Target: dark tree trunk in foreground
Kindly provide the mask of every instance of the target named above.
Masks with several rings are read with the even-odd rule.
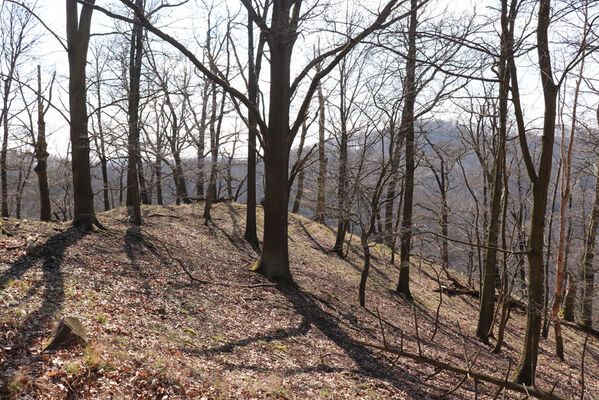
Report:
[[[414,181],[415,163],[414,159],[415,147],[414,110],[416,95],[415,80],[416,56],[417,0],[411,0],[411,11],[408,38],[408,56],[406,68],[406,76],[404,82],[404,106],[402,113],[400,128],[401,133],[405,132],[406,143],[405,160],[405,168],[403,208],[400,243],[400,272],[396,292],[411,301],[412,297],[410,290],[410,263],[412,232],[412,221],[414,186]]]
[[[290,35],[295,32],[290,22],[291,1],[275,1],[273,5],[272,30],[270,41],[270,76],[271,80],[270,91],[268,131],[264,135],[265,143],[270,149],[264,153],[265,173],[264,224],[264,241],[261,258],[256,265],[255,270],[271,280],[289,283],[293,283],[289,268],[288,245],[288,171],[290,130],[289,126],[290,96],[290,68],[293,40]]]
[[[49,155],[47,151],[47,145],[45,133],[45,112],[41,92],[41,69],[38,64],[37,71],[38,87],[37,100],[38,122],[37,120],[38,130],[35,151],[35,156],[37,163],[33,170],[37,173],[40,201],[40,220],[49,222],[51,219],[51,209],[50,194],[47,171],[47,160]]]
[[[94,224],[99,225],[95,215],[91,182],[90,159],[89,154],[90,150],[88,134],[88,120],[86,102],[86,62],[90,33],[90,27],[93,8],[88,5],[82,5],[80,18],[77,14],[77,0],[66,0],[66,9],[67,41],[69,65],[69,97],[70,123],[70,135],[72,150],[72,161],[74,214],[73,225],[90,231]],[[90,0],[89,3],[93,5],[96,0]]]
[[[556,112],[556,103],[558,88],[554,82],[549,50],[548,33],[551,5],[550,0],[540,0],[538,15],[537,38],[537,48],[539,59],[539,64],[545,104],[542,145],[537,175],[535,172],[526,141],[524,127],[518,127],[524,158],[533,187],[533,194],[528,247],[527,251],[529,266],[529,283],[527,316],[524,343],[520,359],[515,372],[514,381],[531,386],[534,381],[538,355],[539,339],[542,319],[543,287],[544,272],[543,267],[543,245],[548,188],[551,174]],[[513,98],[517,97],[517,83],[512,75]],[[523,123],[520,106],[518,112],[518,126]],[[511,60],[511,70],[515,71],[513,60]]]

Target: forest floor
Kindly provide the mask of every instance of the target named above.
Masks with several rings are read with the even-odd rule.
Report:
[[[416,322],[423,355],[464,367],[466,352],[470,361],[478,354],[474,370],[501,377],[516,365],[522,344],[525,316],[519,309],[512,313],[503,350],[499,356],[491,353],[492,348],[475,339],[477,299],[464,295],[442,295],[437,333],[431,342],[439,299],[436,267],[417,261],[410,277],[415,303],[407,303],[393,293],[399,269],[389,264],[389,252],[380,245],[373,248],[374,259],[366,295],[366,309],[356,305],[362,261],[358,238],[354,237],[346,260],[330,252],[335,240],[334,230],[297,215],[290,215],[289,235],[291,271],[300,289],[277,287],[250,270],[259,256],[243,239],[245,206],[221,202],[213,210],[213,221],[204,226],[201,205],[169,207],[143,206],[145,223],[140,230],[127,225],[123,208],[99,214],[100,221],[108,227],[107,231],[84,234],[65,224],[4,220],[11,237],[0,237],[0,398],[23,399],[313,399],[437,399],[460,383],[461,377],[401,358],[389,369],[395,359],[358,344],[354,340],[382,344],[382,339],[377,310],[381,313],[387,342],[398,345],[403,330],[403,348],[417,353]],[[555,393],[567,398],[580,398],[582,349],[586,334],[571,327],[564,327],[566,358],[562,363],[554,355],[553,333],[541,342],[537,386],[549,391],[556,384]],[[43,353],[42,349],[56,323],[65,315],[79,315],[88,333],[88,346]],[[599,340],[589,337],[585,360],[586,399],[599,399]],[[468,380],[446,398],[460,399],[493,398],[497,387]],[[509,392],[505,398],[525,398]],[[192,280],[185,270],[201,281]]]

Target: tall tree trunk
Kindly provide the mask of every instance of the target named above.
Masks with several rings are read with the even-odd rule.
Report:
[[[322,83],[319,81],[317,90],[319,107],[319,131],[318,154],[318,166],[319,164],[317,183],[317,205],[314,220],[319,223],[324,224],[326,215],[326,195],[325,191],[326,187],[327,161],[325,157],[325,101],[322,89]],[[319,63],[316,68],[317,73],[321,71],[321,67]]]
[[[7,102],[9,94],[5,92],[10,89],[10,83],[4,85],[5,95],[5,103],[2,117],[3,133],[3,138],[2,147],[0,153],[0,179],[1,193],[0,197],[1,209],[1,217],[9,217],[8,200],[7,164],[8,146],[9,131],[8,122],[8,106]],[[8,83],[12,80],[8,78],[5,78]]]
[[[143,160],[141,154],[141,146],[139,140],[139,136],[138,134],[137,144],[135,149],[136,153],[137,171],[139,187],[140,199],[141,203],[147,205],[151,205],[151,191],[146,180],[144,173],[143,164]]]
[[[109,195],[109,190],[107,166],[107,161],[105,147],[104,127],[102,121],[102,110],[101,81],[99,78],[96,87],[96,96],[98,104],[97,117],[97,122],[99,142],[94,138],[97,150],[101,168],[103,187],[103,196],[104,210],[107,211],[110,209],[110,205],[108,197]]]
[[[298,173],[297,188],[296,195],[293,206],[292,212],[298,214],[300,206],[303,195],[303,191],[305,175],[305,168],[301,168]],[[304,120],[304,122],[302,125],[302,130],[297,155],[297,161],[301,160],[306,137],[307,133],[307,125]]]
[[[67,41],[69,65],[69,97],[70,123],[70,135],[72,150],[73,194],[74,202],[74,216],[73,225],[90,231],[94,224],[99,225],[95,215],[91,181],[90,160],[89,154],[90,150],[88,134],[88,122],[86,102],[86,62],[90,33],[91,20],[93,9],[91,5],[95,4],[95,0],[89,0],[90,5],[81,5],[81,13],[79,19],[77,13],[77,0],[66,0]]]
[[[174,176],[177,195],[177,199],[181,201],[185,204],[190,204],[191,202],[187,190],[186,181],[183,169],[183,165],[179,149],[175,149],[173,152],[173,158],[175,163],[174,168]]]
[[[347,202],[347,184],[348,152],[348,143],[349,139],[346,122],[345,95],[345,78],[340,75],[340,107],[341,135],[339,143],[338,179],[337,198],[337,203],[338,211],[336,239],[333,249],[341,258],[344,254],[344,244],[348,223],[348,218],[346,206]]]
[[[488,336],[492,326],[495,306],[495,296],[497,269],[497,243],[499,235],[499,229],[502,200],[504,167],[505,161],[505,143],[507,132],[507,107],[509,84],[509,75],[507,71],[506,60],[508,52],[511,52],[512,46],[510,42],[511,36],[508,31],[510,28],[508,24],[508,7],[507,0],[502,0],[501,21],[502,28],[501,39],[501,52],[498,71],[499,85],[499,128],[497,142],[497,151],[494,164],[493,184],[491,188],[491,206],[483,270],[483,277],[480,300],[477,330],[477,337],[484,342],[488,342]]]
[[[390,174],[390,180],[388,184],[385,207],[385,239],[388,246],[395,250],[396,236],[393,221],[393,213],[395,204],[396,190],[400,179],[399,174],[399,167],[401,156],[401,151],[404,141],[403,132],[396,132],[395,121],[390,120],[390,132],[392,133],[393,137],[392,143],[390,143],[390,165],[391,169]],[[392,251],[392,258],[394,259],[395,251]],[[401,212],[401,206],[399,211]]]
[[[448,243],[449,227],[449,206],[447,196],[447,177],[443,167],[442,166],[441,172],[443,189],[441,193],[441,201],[442,199],[441,210],[440,223],[442,239],[441,237],[441,260],[442,268],[445,272],[446,276],[449,277],[449,247]],[[442,163],[443,166],[443,160]]]
[[[594,264],[595,252],[595,243],[598,224],[599,226],[599,166],[595,165],[595,172],[596,179],[595,186],[595,195],[588,229],[585,241],[583,263],[583,290],[581,304],[581,322],[583,326],[592,327],[594,288],[595,284],[594,280],[595,274]],[[599,106],[597,113],[599,122]]]
[[[408,54],[404,84],[404,106],[401,119],[400,132],[405,132],[406,141],[405,160],[405,168],[403,209],[400,244],[400,273],[396,291],[405,298],[411,301],[412,297],[410,290],[410,280],[409,276],[412,234],[412,222],[414,183],[415,161],[414,162],[415,149],[414,110],[416,97],[415,84],[416,54],[417,1],[418,0],[411,0],[411,9],[408,40]]]
[[[359,288],[359,294],[358,298],[360,306],[365,307],[365,293],[367,280],[369,273],[370,267],[371,261],[370,263],[371,256],[370,249],[368,241],[368,237],[370,234],[370,232],[363,232],[360,237],[363,254],[363,268],[360,281]]]
[[[560,207],[560,226],[556,278],[555,295],[552,310],[552,319],[554,327],[556,346],[556,354],[560,360],[564,360],[563,340],[561,332],[561,324],[559,318],[559,310],[561,306],[563,295],[563,280],[565,265],[566,253],[566,226],[568,221],[567,208],[571,199],[571,187],[570,183],[572,152],[574,145],[574,140],[576,128],[576,115],[578,99],[583,76],[584,66],[584,49],[580,66],[579,75],[576,83],[573,102],[571,127],[568,148],[566,153],[565,146],[565,138],[563,133],[561,140],[561,156],[564,167],[561,182],[562,195]],[[587,21],[585,17],[583,37],[586,37]]]
[[[217,190],[216,186],[217,184],[218,160],[219,132],[217,118],[222,118],[222,114],[217,116],[217,96],[216,85],[213,83],[212,92],[212,102],[210,124],[210,142],[211,164],[210,175],[206,199],[203,216],[207,222],[211,218],[210,214],[212,205],[216,200]],[[222,100],[224,105],[225,96]]]
[[[37,69],[38,88],[37,97],[37,106],[38,118],[37,122],[38,128],[35,151],[34,151],[37,163],[34,169],[38,179],[38,183],[40,200],[40,220],[49,222],[51,219],[51,209],[50,194],[47,171],[47,160],[49,155],[47,151],[47,145],[45,131],[45,112],[41,92],[41,69],[38,64]]]
[[[558,88],[554,82],[548,42],[548,30],[550,21],[551,0],[539,0],[537,39],[537,48],[539,59],[539,65],[545,104],[542,143],[538,172],[535,173],[533,163],[528,150],[520,107],[516,112],[518,121],[518,129],[523,151],[523,155],[533,186],[533,195],[530,225],[529,241],[527,251],[529,266],[529,282],[527,318],[523,348],[519,362],[516,368],[514,380],[519,383],[533,385],[537,365],[538,351],[542,314],[542,306],[544,289],[543,284],[544,275],[542,254],[548,189],[551,174],[556,114],[556,103]],[[512,75],[513,100],[519,103],[519,99],[515,99],[517,91],[517,82]],[[515,72],[515,64],[512,59],[511,69]]]
[[[293,43],[289,36],[293,29],[290,25],[289,13],[291,5],[287,2],[275,1],[273,5],[270,48],[270,74],[271,80],[269,106],[269,120],[267,132],[262,132],[268,149],[264,154],[265,176],[264,220],[264,242],[261,257],[254,269],[271,280],[292,284],[293,282],[289,268],[288,245],[288,189],[289,182],[288,175],[290,126],[289,128],[290,94],[290,67]]]
[[[127,191],[126,201],[127,208],[131,223],[138,226],[142,224],[141,210],[140,205],[140,195],[138,177],[138,152],[140,131],[139,120],[140,86],[143,43],[143,31],[142,26],[138,23],[134,23],[132,28],[130,48],[129,69],[129,85],[128,108],[129,127],[128,134],[128,148]],[[143,0],[136,0],[136,6],[143,9]],[[136,15],[134,21],[139,22]]]
[[[547,246],[544,267],[545,268],[544,283],[543,318],[542,330],[541,334],[544,339],[548,337],[550,321],[549,320],[549,267],[551,262],[552,250],[553,225],[556,199],[557,197],[557,191],[559,184],[559,179],[561,175],[562,167],[562,160],[560,160],[556,176],[551,205],[549,220],[549,224],[547,232]]]
[[[256,160],[257,148],[256,137],[258,133],[256,118],[253,113],[248,111],[248,148],[247,171],[247,188],[246,225],[244,235],[244,239],[256,249],[260,248],[257,234],[256,221]],[[264,44],[259,45],[259,50],[256,56],[254,54],[254,31],[252,18],[248,16],[248,98],[253,105],[258,106],[258,78],[260,62],[262,57],[261,48]]]
[[[205,157],[204,153],[205,149],[205,135],[207,126],[206,121],[207,115],[210,85],[205,81],[202,92],[202,107],[200,116],[200,120],[198,124],[199,131],[197,145],[197,167],[196,190],[196,196],[198,201],[204,200],[205,161]],[[191,103],[189,108],[193,110]]]

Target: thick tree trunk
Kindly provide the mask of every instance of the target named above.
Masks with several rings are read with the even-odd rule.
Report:
[[[73,225],[90,231],[94,224],[99,224],[96,219],[94,208],[89,155],[90,150],[88,134],[88,122],[86,102],[86,60],[89,41],[91,19],[93,8],[87,5],[81,6],[81,14],[79,20],[77,14],[77,2],[73,0],[67,0],[67,36],[69,67],[69,91],[70,131],[72,159],[74,213]],[[88,2],[94,4],[94,0]]]
[[[412,221],[414,186],[415,160],[414,162],[415,148],[414,115],[414,109],[416,97],[415,84],[416,52],[417,0],[411,0],[411,10],[408,40],[408,56],[406,70],[406,76],[404,82],[404,106],[401,119],[400,132],[405,132],[406,141],[405,162],[405,168],[403,210],[401,229],[400,248],[400,271],[397,289],[397,293],[410,301],[412,298],[409,285],[411,281],[409,277],[412,234]]]
[[[272,28],[272,39],[270,45],[270,71],[271,83],[270,90],[268,131],[264,134],[266,145],[269,147],[264,156],[265,172],[264,225],[264,241],[261,257],[254,269],[271,280],[290,284],[294,284],[289,269],[288,244],[288,184],[289,143],[290,131],[289,125],[290,93],[290,69],[292,46],[288,41],[293,40],[287,37],[291,32],[288,16],[290,5],[285,2],[274,1],[273,5]]]
[[[527,250],[529,266],[529,282],[527,318],[524,343],[520,359],[515,372],[514,381],[528,385],[533,385],[536,370],[542,313],[544,271],[542,254],[548,189],[551,173],[555,129],[557,86],[553,80],[553,76],[548,43],[548,28],[550,24],[550,16],[551,4],[550,0],[540,0],[538,15],[537,38],[537,47],[539,58],[539,64],[545,104],[542,145],[538,170],[538,175],[534,173],[534,168],[528,152],[524,156],[529,175],[533,177],[533,202],[531,214],[529,241]],[[519,135],[525,135],[525,130],[518,127]],[[517,83],[513,82],[512,87],[517,88]],[[525,141],[525,136],[520,139]]]
[[[141,225],[142,221],[140,203],[140,196],[137,166],[138,168],[138,152],[140,131],[139,122],[140,87],[141,69],[143,45],[143,30],[140,24],[134,24],[132,28],[130,48],[129,69],[129,85],[128,108],[129,129],[128,130],[128,148],[127,191],[126,199],[127,207],[130,220],[134,225]],[[136,0],[136,6],[142,8],[143,4],[142,0]]]

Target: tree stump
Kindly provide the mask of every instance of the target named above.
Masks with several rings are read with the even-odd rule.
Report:
[[[44,347],[43,351],[67,348],[81,344],[87,344],[87,338],[85,330],[81,322],[77,317],[71,316],[65,316],[59,323],[53,331],[51,338],[48,344]]]

